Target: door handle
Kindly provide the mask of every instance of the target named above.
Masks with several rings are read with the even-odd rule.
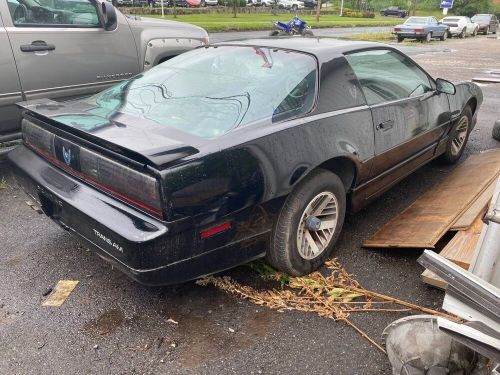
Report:
[[[29,52],[46,51],[50,51],[55,50],[55,45],[51,44],[47,44],[45,41],[37,40],[38,41],[33,41],[31,44],[21,45],[20,48],[22,52]]]
[[[394,120],[389,120],[385,121],[376,126],[376,130],[387,130],[393,128],[394,124]]]

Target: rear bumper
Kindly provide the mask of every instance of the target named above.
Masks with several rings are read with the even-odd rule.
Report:
[[[405,38],[416,39],[425,39],[427,32],[418,33],[412,32],[394,32],[395,35],[399,37]]]
[[[163,285],[179,283],[224,270],[263,256],[268,244],[268,231],[249,233],[244,233],[238,229],[238,223],[243,223],[253,213],[245,211],[224,220],[236,223],[229,230],[205,240],[199,240],[199,229],[193,226],[162,222],[139,212],[115,199],[81,182],[65,173],[22,145],[11,152],[8,157],[17,181],[27,193],[37,201],[45,214],[59,225],[82,238],[103,258],[140,283],[150,285]]]

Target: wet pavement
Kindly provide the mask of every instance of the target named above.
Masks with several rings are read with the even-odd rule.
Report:
[[[387,359],[356,332],[344,324],[307,313],[274,311],[228,295],[212,287],[201,287],[192,282],[173,287],[149,288],[136,284],[88,250],[85,245],[28,206],[24,193],[17,188],[6,165],[0,163],[0,182],[4,176],[8,186],[0,191],[0,374],[276,374],[281,373],[340,374],[391,374]],[[360,247],[366,238],[445,176],[452,168],[431,163],[407,178],[362,212],[348,217],[334,254],[364,287],[421,305],[436,308],[441,305],[443,294],[420,283],[421,267],[415,262],[421,251],[407,250],[367,250]],[[456,80],[469,79],[486,71],[500,68],[500,40],[479,37],[426,45],[406,46],[414,59],[435,76]],[[485,97],[478,124],[471,134],[466,154],[500,146],[491,136],[492,123],[500,116],[500,84],[482,85]],[[365,313],[351,314],[352,321],[378,341],[386,325],[405,313]],[[61,278],[81,281],[63,306],[58,308],[41,307],[44,296]],[[248,267],[242,266],[225,273],[244,283],[263,287],[257,274]]]

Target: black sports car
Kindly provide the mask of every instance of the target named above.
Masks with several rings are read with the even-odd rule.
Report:
[[[481,89],[472,82],[455,83],[430,77],[422,68],[395,48],[382,44],[311,38],[278,38],[226,43],[203,47],[181,55],[89,98],[63,103],[46,100],[24,103],[23,144],[8,155],[20,185],[39,202],[44,212],[64,228],[87,240],[98,253],[135,279],[146,284],[177,283],[222,270],[265,256],[273,266],[292,275],[306,274],[318,268],[332,252],[347,210],[356,211],[419,167],[437,157],[451,164],[460,158],[482,102]]]

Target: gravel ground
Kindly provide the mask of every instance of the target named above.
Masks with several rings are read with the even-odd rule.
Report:
[[[7,165],[0,163],[0,181],[5,178],[8,186],[0,191],[0,374],[229,374],[236,373],[259,374],[296,373],[327,374],[391,374],[387,358],[345,324],[306,313],[273,311],[227,295],[211,287],[201,287],[191,283],[166,288],[147,288],[134,283],[87,250],[86,246],[43,216],[32,210],[25,202],[27,198],[15,185]],[[431,163],[410,176],[362,212],[348,217],[335,254],[348,271],[354,274],[364,287],[435,309],[441,305],[443,293],[425,286],[418,278],[423,269],[415,262],[421,251],[405,250],[378,251],[362,249],[361,244],[372,233],[449,173],[451,168]],[[403,48],[435,76],[456,80],[472,78],[488,70],[500,68],[500,40],[479,37]],[[472,133],[467,149],[467,154],[500,146],[490,135],[500,107],[500,85],[483,85],[485,100],[480,112],[478,125]],[[352,317],[353,322],[378,341],[386,325],[403,314],[361,313]],[[61,279],[73,279],[81,282],[61,308],[42,307],[43,295]],[[225,272],[240,281],[252,285],[259,285],[258,276],[246,266]],[[169,318],[174,319],[178,324],[168,323]]]

